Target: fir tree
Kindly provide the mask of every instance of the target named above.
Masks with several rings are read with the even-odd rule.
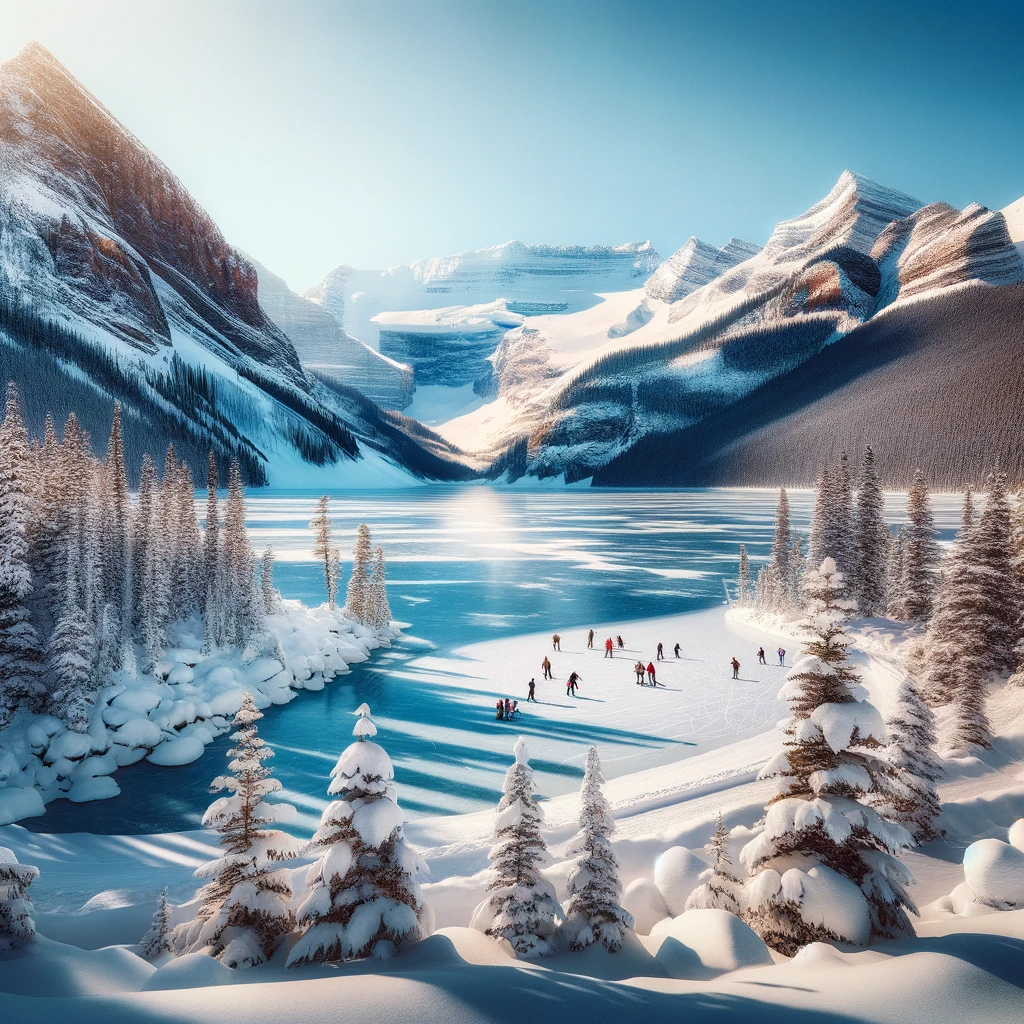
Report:
[[[28,557],[27,527],[32,517],[32,481],[28,437],[21,413],[20,398],[14,383],[7,386],[5,418],[0,428],[0,728],[6,727],[17,710],[36,710],[45,696],[41,676],[42,651],[26,602],[34,588]]]
[[[164,953],[173,951],[170,939],[170,913],[167,900],[167,890],[165,886],[162,891],[158,907],[153,916],[150,929],[143,937],[140,943],[140,955],[147,960],[152,960]]]
[[[69,568],[65,607],[58,617],[48,643],[48,667],[53,683],[50,699],[51,714],[63,721],[72,732],[87,733],[93,701],[94,682],[93,667],[93,656],[95,641],[87,618],[76,597],[78,590],[74,562]]]
[[[397,803],[392,762],[383,748],[370,739],[377,733],[365,703],[354,712],[358,717],[352,733],[358,738],[341,755],[333,771],[327,794],[335,798],[325,809],[308,851],[321,854],[305,873],[308,890],[297,914],[301,935],[288,957],[288,967],[309,963],[329,963],[368,957],[386,958],[419,942],[432,928],[432,913],[421,897],[418,878],[426,869],[422,859],[404,842],[403,815]]]
[[[498,803],[494,842],[489,854],[493,877],[487,887],[488,896],[474,910],[471,926],[495,938],[508,940],[517,956],[531,958],[554,953],[558,923],[562,915],[552,884],[541,875],[540,869],[551,861],[541,832],[544,816],[536,797],[525,741],[521,736],[514,747],[515,762],[505,775],[502,800]]]
[[[792,602],[793,584],[790,560],[792,541],[788,495],[785,488],[781,488],[777,505],[774,538],[769,558],[768,566],[774,592],[773,603],[778,610],[783,611],[788,610]]]
[[[712,866],[700,876],[700,884],[686,900],[685,910],[702,909],[722,909],[740,917],[742,909],[742,884],[733,872],[731,858],[728,850],[729,832],[724,825],[721,812],[718,812],[714,836],[704,850],[713,857]]]
[[[263,552],[261,563],[261,592],[265,614],[277,614],[283,609],[280,595],[274,585],[273,577],[274,563],[274,554],[272,546],[268,545]]]
[[[265,631],[262,608],[262,595],[258,592],[255,576],[254,553],[248,537],[242,480],[237,460],[232,460],[229,473],[229,484],[217,571],[220,584],[216,598],[223,624],[221,642],[234,647],[243,648],[263,637]]]
[[[888,589],[887,566],[891,534],[884,520],[884,500],[876,469],[872,449],[868,445],[864,453],[856,501],[855,523],[854,592],[860,614],[868,618],[884,614]]]
[[[219,582],[217,578],[219,539],[219,516],[217,492],[218,484],[218,470],[214,453],[211,449],[208,458],[207,502],[206,518],[203,539],[204,582],[203,589],[208,597],[217,592]]]
[[[897,534],[892,538],[889,550],[887,576],[889,582],[887,596],[886,613],[888,617],[898,620],[907,619],[906,594],[904,580],[904,555],[906,543],[906,527],[901,524],[898,529]]]
[[[329,609],[334,611],[339,585],[337,550],[333,542],[332,523],[329,512],[329,499],[326,495],[318,499],[314,516],[309,525],[315,533],[314,547],[313,551],[314,555],[322,565]]]
[[[620,948],[627,932],[634,927],[633,917],[620,906],[623,891],[617,859],[612,849],[610,838],[616,828],[609,805],[601,789],[604,780],[596,748],[592,746],[588,752],[581,792],[580,830],[566,846],[566,856],[578,858],[567,879],[568,902],[564,932],[568,938],[570,949],[580,950],[599,942],[613,953]]]
[[[12,850],[0,846],[0,953],[22,948],[33,940],[35,935],[32,900],[28,893],[29,886],[39,873],[36,867],[20,864]]]
[[[367,591],[366,614],[367,625],[378,631],[387,630],[390,626],[392,615],[387,595],[386,584],[386,566],[382,547],[378,545],[375,550],[372,576]]]
[[[831,477],[827,467],[822,467],[816,485],[815,501],[812,512],[805,573],[807,577],[815,576],[815,567],[819,566],[825,557],[830,554],[826,549],[828,527],[833,489]]]
[[[897,785],[875,805],[883,816],[905,826],[919,845],[929,842],[943,834],[937,824],[940,806],[935,784],[942,774],[942,769],[934,750],[936,740],[934,716],[923,700],[913,680],[908,677],[903,680],[897,690],[894,710],[886,724],[889,737],[889,762],[897,774]]]
[[[104,467],[103,494],[104,501],[103,520],[103,587],[104,599],[111,608],[118,639],[118,649],[130,636],[132,602],[131,583],[130,514],[129,491],[123,441],[120,403],[115,403],[113,420]]]
[[[905,615],[906,619],[926,621],[930,617],[938,584],[938,572],[939,555],[927,486],[921,471],[917,469],[908,496],[908,523],[906,527],[903,552],[903,584]]]
[[[741,859],[751,877],[745,887],[746,919],[768,944],[788,956],[812,941],[864,942],[869,937],[892,937],[914,934],[905,910],[914,908],[905,889],[911,878],[895,856],[912,841],[907,830],[884,819],[869,805],[888,789],[888,766],[879,758],[885,729],[876,709],[868,703],[847,658],[848,638],[842,626],[854,605],[842,597],[845,585],[831,557],[807,581],[811,607],[807,629],[811,637],[780,695],[790,702],[791,718],[783,724],[785,747],[764,769],[761,777],[778,779],[778,789],[767,808],[763,831],[743,848]],[[807,894],[823,889],[846,903],[856,895],[859,886],[861,927],[857,927],[849,903],[843,912],[830,912]]]
[[[149,567],[149,552],[154,524],[154,505],[158,498],[159,481],[156,468],[149,454],[145,453],[141,461],[139,490],[132,516],[132,560],[134,607],[134,625],[143,630],[144,626]]]
[[[830,475],[831,491],[828,502],[829,514],[826,520],[825,534],[823,542],[826,556],[832,556],[839,569],[848,575],[855,564],[855,555],[853,519],[852,481],[847,454],[843,451],[838,465]]]
[[[292,928],[295,920],[290,905],[292,893],[289,873],[273,866],[301,854],[305,844],[283,832],[266,827],[293,818],[295,809],[289,804],[268,802],[267,797],[282,789],[264,762],[274,755],[258,736],[256,723],[263,717],[247,693],[233,723],[238,728],[231,738],[237,743],[228,755],[231,774],[214,779],[212,789],[231,793],[216,800],[207,810],[202,823],[219,831],[223,855],[197,869],[196,876],[210,879],[200,893],[202,903],[195,919],[175,928],[170,942],[178,953],[205,952],[231,967],[248,967],[265,962]]]
[[[357,536],[353,554],[353,565],[347,589],[345,608],[350,617],[361,623],[367,623],[367,602],[371,571],[372,553],[370,530],[366,524],[360,524],[357,529]]]
[[[747,606],[750,602],[752,597],[751,588],[750,562],[745,544],[740,544],[737,590],[737,604],[741,607]]]

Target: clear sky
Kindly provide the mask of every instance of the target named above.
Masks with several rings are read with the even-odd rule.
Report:
[[[1024,3],[973,2],[717,3],[502,0],[399,2],[188,0],[4,0],[0,6],[0,60],[34,38],[48,48],[178,175],[230,239],[302,290],[340,262],[377,267],[494,244],[515,237],[527,242],[611,244],[648,238],[666,256],[693,234],[720,245],[733,234],[762,244],[776,221],[799,213],[825,194],[846,166],[923,199],[1001,207],[1024,194]]]

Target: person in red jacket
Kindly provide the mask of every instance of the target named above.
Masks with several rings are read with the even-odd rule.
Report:
[[[605,657],[609,658],[613,658],[613,653],[614,647],[612,638],[608,637],[605,642]]]
[[[648,678],[650,684],[656,686],[657,684],[655,667],[653,662],[649,662],[647,669]]]

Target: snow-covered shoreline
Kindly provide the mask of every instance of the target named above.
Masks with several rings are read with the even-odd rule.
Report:
[[[246,692],[251,693],[258,708],[289,703],[302,690],[320,690],[332,679],[350,672],[349,666],[367,661],[372,651],[391,642],[398,634],[393,630],[375,631],[355,621],[341,609],[309,608],[296,601],[284,601],[279,612],[265,616],[268,630],[278,639],[280,657],[262,655],[252,650],[215,650],[203,655],[202,624],[198,617],[178,626],[161,662],[150,675],[121,669],[98,695],[87,733],[72,732],[54,716],[22,713],[0,735],[0,823],[6,824],[45,813],[46,804],[61,797],[77,802],[112,798],[121,792],[114,777],[118,769],[144,759],[161,766],[183,765],[198,759],[213,740],[227,732]]]

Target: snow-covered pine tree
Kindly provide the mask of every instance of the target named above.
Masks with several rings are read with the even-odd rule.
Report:
[[[553,885],[541,875],[540,869],[551,861],[541,832],[544,816],[536,796],[525,739],[520,737],[514,747],[515,761],[506,774],[495,823],[495,843],[489,851],[492,878],[487,887],[488,895],[475,909],[470,925],[495,938],[508,940],[517,956],[529,959],[554,952],[562,910],[556,899]]]
[[[149,547],[152,542],[153,516],[154,504],[158,498],[159,481],[155,465],[147,452],[143,456],[141,464],[138,495],[132,513],[132,564],[134,608],[133,613],[134,624],[140,633],[144,632],[149,565]]]
[[[930,617],[938,585],[939,565],[939,555],[932,512],[930,506],[928,489],[922,471],[916,470],[908,496],[908,523],[905,529],[903,556],[903,583],[905,614],[907,619],[925,621]]]
[[[149,522],[146,528],[148,537],[144,570],[144,590],[141,595],[142,639],[145,652],[144,668],[148,672],[153,672],[163,657],[166,639],[165,629],[171,617],[173,545],[173,510],[167,477],[158,484],[149,508]]]
[[[167,890],[164,886],[157,909],[154,913],[150,928],[139,943],[140,955],[147,960],[153,960],[161,954],[174,951],[170,939],[170,913],[167,900]]]
[[[382,547],[378,545],[375,550],[374,555],[373,572],[367,592],[367,625],[378,631],[389,629],[392,618],[392,614],[387,595],[386,582],[386,568],[384,554]]]
[[[231,646],[242,648],[261,639],[265,631],[262,609],[262,597],[256,585],[254,554],[247,532],[243,485],[237,459],[233,459],[230,466],[228,495],[220,545],[221,549],[218,570],[221,583],[218,596],[224,625],[224,635],[221,641]]]
[[[825,548],[829,531],[829,518],[832,513],[832,498],[833,486],[832,477],[827,466],[822,466],[817,482],[814,486],[814,507],[811,511],[811,528],[807,540],[807,560],[804,564],[804,580],[800,581],[803,586],[807,578],[814,575],[814,567],[820,565],[828,553]]]
[[[806,571],[803,544],[803,538],[799,535],[794,535],[790,553],[791,593],[791,606],[795,608],[802,604],[802,598],[803,582]]]
[[[905,888],[911,878],[896,856],[913,840],[903,827],[885,820],[869,805],[887,788],[889,768],[880,756],[886,732],[879,713],[867,700],[847,657],[849,639],[842,627],[854,605],[842,597],[846,585],[833,560],[828,557],[808,580],[809,616],[806,629],[811,636],[779,696],[790,702],[791,717],[782,726],[785,748],[767,764],[760,777],[778,779],[778,793],[769,801],[762,831],[744,847],[740,859],[751,877],[745,885],[746,919],[769,945],[787,955],[813,941],[841,941],[863,946],[871,937],[892,937],[914,934],[905,910],[914,910]]]
[[[36,867],[20,864],[13,851],[0,845],[0,953],[22,948],[34,939],[35,931],[32,900],[28,893],[29,886],[39,873]]]
[[[738,577],[737,584],[737,603],[741,608],[749,605],[752,599],[750,565],[749,558],[745,544],[740,544]]]
[[[934,715],[922,698],[912,677],[908,675],[897,688],[894,708],[886,724],[889,737],[888,761],[897,774],[896,785],[874,805],[884,817],[905,826],[919,845],[929,842],[943,833],[936,823],[941,809],[935,783],[944,774],[934,750],[936,739]]]
[[[852,480],[847,453],[842,451],[838,464],[831,474],[832,487],[831,504],[825,541],[826,555],[831,555],[836,562],[838,569],[848,574],[856,559],[854,538]],[[848,581],[847,588],[852,598],[855,594]]]
[[[580,831],[567,843],[565,855],[577,859],[567,878],[566,889],[568,896],[563,933],[567,937],[570,949],[580,950],[599,942],[612,953],[621,948],[625,935],[634,925],[633,916],[621,907],[622,889],[618,862],[611,845],[610,837],[615,831],[615,822],[602,789],[604,779],[596,748],[591,746],[588,752],[581,790]]]
[[[211,594],[216,594],[218,587],[217,575],[219,542],[219,516],[217,490],[219,482],[217,462],[212,449],[208,456],[207,501],[206,517],[203,535],[203,547],[204,579],[201,586],[208,599]]]
[[[93,659],[96,644],[90,625],[77,597],[78,592],[76,560],[71,560],[66,573],[65,607],[58,616],[48,642],[47,666],[52,679],[49,710],[56,717],[63,721],[71,731],[84,734],[88,730],[95,686]]]
[[[856,501],[855,520],[854,595],[857,601],[859,614],[866,617],[884,615],[888,590],[887,567],[891,535],[884,519],[884,500],[871,447],[867,446],[864,452]]]
[[[729,835],[719,810],[714,835],[705,850],[713,859],[711,867],[700,875],[701,883],[686,900],[685,910],[704,909],[723,909],[739,917],[742,912],[743,885],[732,870],[732,863],[728,849]]]
[[[197,877],[210,879],[201,891],[201,905],[195,919],[175,927],[170,940],[177,953],[205,952],[231,967],[250,967],[268,960],[295,923],[290,905],[292,892],[289,873],[274,866],[303,853],[306,843],[268,826],[294,817],[293,805],[269,802],[266,798],[282,789],[264,762],[274,755],[258,736],[257,723],[263,716],[247,693],[235,718],[234,748],[228,753],[230,774],[216,778],[211,788],[231,793],[214,801],[206,811],[202,823],[219,831],[222,856],[196,869]]]
[[[792,540],[788,494],[784,487],[780,489],[776,513],[774,537],[768,563],[774,592],[773,603],[779,611],[789,610],[792,591],[792,577],[790,559]]]
[[[103,568],[104,576],[103,588],[104,600],[111,606],[118,642],[118,652],[125,642],[130,640],[132,599],[131,586],[130,503],[123,439],[120,403],[115,402],[113,419],[104,468]]]
[[[370,739],[377,733],[365,703],[356,710],[355,741],[344,750],[332,772],[327,794],[336,798],[325,809],[307,852],[321,854],[306,872],[307,893],[297,913],[301,935],[288,957],[288,967],[309,963],[328,963],[368,957],[386,958],[417,943],[432,930],[432,912],[422,899],[418,879],[427,869],[422,859],[406,843],[403,833],[403,815],[397,803],[392,762],[382,747]]]
[[[367,600],[371,573],[372,553],[371,537],[369,527],[365,523],[358,526],[353,555],[353,565],[347,588],[345,608],[349,616],[360,622],[365,623],[367,619]]]
[[[265,614],[276,614],[282,610],[281,596],[274,585],[273,577],[274,563],[274,554],[272,546],[268,545],[264,550],[261,561],[261,592]]]
[[[329,609],[334,611],[339,584],[336,549],[333,539],[328,496],[324,495],[317,502],[314,516],[309,525],[315,535],[313,553],[322,565]]]
[[[26,538],[28,542],[28,560],[34,584],[33,591],[28,603],[30,613],[41,635],[46,636],[52,628],[63,604],[65,556],[64,537],[67,528],[61,474],[60,448],[52,416],[48,412],[45,422],[43,443],[34,474],[33,513],[26,524]]]
[[[6,727],[17,710],[36,710],[44,698],[45,690],[41,680],[42,650],[26,604],[33,588],[31,569],[28,560],[27,528],[33,512],[32,485],[28,436],[21,413],[20,397],[16,385],[9,383],[7,387],[5,416],[0,429],[0,728]]]
[[[886,615],[892,619],[901,620],[906,619],[906,596],[904,578],[904,556],[906,541],[906,527],[901,523],[896,534],[891,541],[889,551],[887,572],[888,586],[886,608]]]
[[[186,620],[201,607],[204,588],[204,582],[202,542],[195,510],[194,494],[195,490],[191,470],[187,463],[178,462],[171,483],[166,483],[173,506],[174,542],[173,572],[171,582],[171,618],[178,620]]]

